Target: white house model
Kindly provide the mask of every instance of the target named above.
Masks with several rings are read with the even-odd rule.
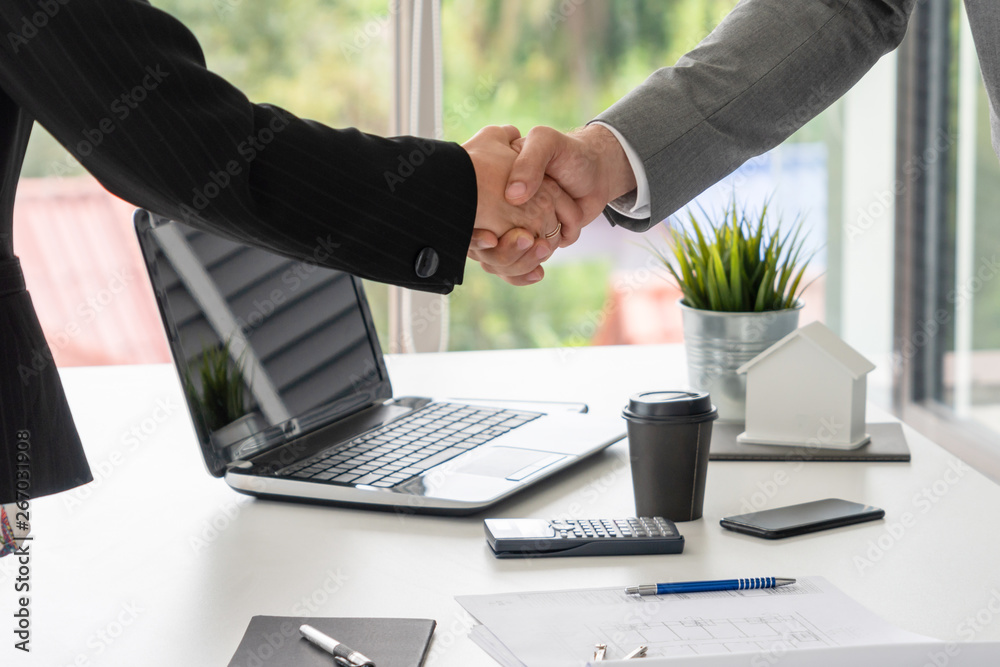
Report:
[[[747,373],[746,430],[737,439],[739,443],[799,446],[839,449],[855,449],[865,444],[871,439],[865,431],[866,375],[876,367],[821,323],[814,322],[791,333],[739,368],[737,373]]]

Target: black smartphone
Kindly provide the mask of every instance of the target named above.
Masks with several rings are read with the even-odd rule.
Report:
[[[879,508],[835,498],[831,498],[724,518],[719,523],[727,529],[769,539],[778,539],[883,518],[885,513]]]

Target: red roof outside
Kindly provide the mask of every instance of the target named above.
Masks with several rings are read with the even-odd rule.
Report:
[[[15,201],[14,247],[21,261],[27,285],[57,366],[78,366],[169,362],[170,355],[131,222],[133,206],[108,193],[90,176],[74,178],[21,179]]]

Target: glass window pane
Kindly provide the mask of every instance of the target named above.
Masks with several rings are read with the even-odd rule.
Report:
[[[945,300],[948,308],[943,311],[945,342],[933,397],[943,403],[959,417],[968,419],[995,432],[1000,432],[1000,333],[996,324],[1000,319],[1000,266],[1000,220],[996,213],[1000,208],[1000,164],[991,144],[989,102],[979,72],[967,26],[957,22],[958,45],[955,56],[956,85],[949,106],[955,118],[957,143],[952,192],[948,193],[948,200],[954,205],[948,237],[953,238],[954,255],[942,257],[936,267],[939,284],[946,287]]]
[[[485,124],[515,124],[523,133],[542,123],[564,131],[585,124],[661,66],[670,65],[699,42],[736,4],[735,0],[682,0],[654,3],[626,0],[597,3],[513,0],[443,0],[444,106],[445,138],[462,142]],[[564,345],[681,342],[679,291],[667,280],[646,246],[649,242],[663,245],[664,226],[641,235],[613,228],[601,217],[585,229],[579,243],[559,251],[545,264],[546,278],[538,285],[514,289],[470,263],[463,286],[451,296],[451,349],[478,349]],[[806,280],[811,282],[802,323],[815,319],[839,321],[843,203],[843,110],[839,104],[817,117],[777,150],[753,160],[691,204],[714,211],[734,196],[752,211],[769,202],[788,224],[802,216],[815,257]]]
[[[1000,252],[1000,188],[996,187],[1000,180],[1000,163],[991,147],[985,88],[980,88],[978,95],[978,118],[976,140],[976,185],[974,246],[977,250],[971,273],[960,277],[958,298],[967,298],[971,292],[972,308],[972,340],[969,366],[972,372],[962,382],[968,382],[968,396],[972,417],[1000,433],[1000,329],[997,325],[1000,320],[1000,281],[995,280],[1000,274],[998,259]]]

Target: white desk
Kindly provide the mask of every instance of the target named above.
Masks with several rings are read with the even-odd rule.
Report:
[[[1000,592],[999,488],[927,440],[907,429],[913,463],[711,463],[704,520],[679,525],[687,541],[683,555],[498,561],[491,556],[483,540],[481,518],[424,517],[254,500],[234,492],[204,469],[171,366],[67,369],[65,384],[97,481],[87,488],[34,501],[31,573],[32,654],[13,651],[13,558],[0,558],[0,665],[223,666],[230,660],[252,614],[431,617],[438,621],[430,665],[488,665],[494,663],[466,637],[471,621],[452,598],[459,594],[634,584],[671,578],[684,580],[763,575],[788,576],[822,575],[897,626],[942,639],[1000,639]],[[407,356],[389,360],[397,395],[410,393],[588,401],[594,408],[619,412],[630,392],[678,387],[685,375],[681,348],[656,346]],[[603,454],[490,511],[487,515],[613,517],[633,514],[626,446],[620,442]],[[772,507],[836,495],[885,507],[887,520],[774,542],[726,532],[717,523],[722,516],[740,512],[745,501]],[[889,526],[900,524],[906,512],[913,520],[893,536]]]

